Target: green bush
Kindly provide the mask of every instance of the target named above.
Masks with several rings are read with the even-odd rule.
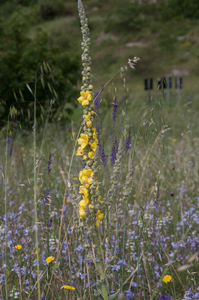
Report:
[[[39,102],[37,115],[40,116],[41,112],[40,107],[42,106],[42,111],[47,111],[51,106],[51,113],[58,118],[62,115],[63,108],[69,115],[74,107],[75,100],[77,96],[77,92],[74,87],[78,80],[80,74],[79,69],[79,64],[76,59],[64,54],[60,54],[60,48],[51,46],[47,34],[38,29],[35,39],[31,40],[27,35],[28,25],[24,18],[20,14],[15,14],[6,22],[0,22],[0,63],[1,67],[0,72],[0,98],[1,104],[0,111],[1,127],[7,118],[11,107],[15,107],[17,111],[23,113],[16,119],[22,123],[29,118],[31,122],[33,114],[32,110],[34,99],[24,83],[29,82],[29,86],[34,90],[35,76],[40,61],[44,60],[51,66],[54,78],[51,72],[37,72],[37,98]],[[59,98],[52,106],[56,94],[52,89],[57,91]],[[41,75],[45,82],[44,89],[39,76]],[[17,101],[13,95],[13,91],[17,95]],[[21,93],[24,97],[19,97]]]
[[[132,2],[128,0],[123,0],[122,3],[119,1],[115,3],[111,12],[108,16],[106,21],[107,25],[107,30],[111,29],[120,30],[133,30],[137,31],[139,30],[147,23],[148,17],[144,12],[143,10],[143,6],[138,3],[138,1]]]

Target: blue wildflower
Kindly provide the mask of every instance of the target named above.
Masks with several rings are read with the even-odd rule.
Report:
[[[50,173],[52,169],[50,168],[51,162],[51,154],[50,152],[48,163],[47,161],[48,169],[48,175]]]
[[[158,300],[170,300],[170,296],[168,293],[167,295],[164,293],[162,293],[162,294]]]
[[[116,156],[118,151],[118,146],[116,136],[115,139],[113,143],[112,150],[110,157],[111,162],[112,166],[113,166],[116,160]]]
[[[129,299],[133,299],[133,294],[131,290],[127,290],[126,293],[127,298]]]
[[[106,158],[106,156],[104,150],[104,142],[101,148],[101,157],[103,166],[105,167],[107,163]]]
[[[115,121],[117,117],[117,109],[118,105],[116,101],[116,97],[114,97],[113,105],[113,109],[112,118],[114,122],[115,122]]]
[[[50,218],[49,223],[49,228],[53,227],[52,226],[53,221],[52,218]]]
[[[131,126],[129,129],[129,133],[125,143],[125,151],[127,155],[128,153],[129,148],[130,150],[131,144]]]

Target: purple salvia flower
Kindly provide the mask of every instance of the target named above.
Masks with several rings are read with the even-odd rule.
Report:
[[[101,148],[101,157],[103,166],[105,167],[107,163],[106,158],[106,156],[104,150],[104,142],[103,145]]]
[[[52,218],[50,218],[49,223],[49,228],[53,227],[52,226],[53,221]]]
[[[127,151],[130,149],[131,145],[131,126],[129,129],[129,134],[126,140],[125,145],[125,150],[126,154],[130,153]]]
[[[170,296],[168,293],[167,295],[164,293],[163,293],[158,300],[170,300]]]
[[[112,166],[114,165],[116,158],[116,157],[118,150],[118,146],[116,136],[115,139],[113,143],[112,150],[110,157],[111,162]]]
[[[99,107],[99,101],[97,100],[100,95],[104,89],[104,86],[100,91],[94,94],[94,104],[95,110],[96,112]]]
[[[98,146],[100,153],[102,152],[102,148],[99,134],[99,127],[97,127],[97,134],[98,142]]]
[[[100,95],[100,92],[98,92],[94,94],[94,103],[95,111],[97,111],[99,107],[99,101],[97,100]]]
[[[11,139],[12,138],[8,137],[5,142],[5,144],[9,145]]]
[[[44,195],[44,202],[47,202],[48,196],[50,195],[50,191],[49,190],[45,190]]]
[[[128,299],[133,299],[134,298],[133,295],[132,291],[130,289],[126,291],[126,295]]]
[[[112,105],[113,103],[113,109],[112,118],[114,122],[115,122],[115,121],[117,117],[117,109],[118,105],[116,101],[116,97],[115,96]]]
[[[48,163],[47,161],[48,169],[48,175],[50,173],[52,169],[50,167],[52,161],[51,160],[51,154],[50,152]]]
[[[13,150],[13,144],[9,152],[9,156],[12,156]]]

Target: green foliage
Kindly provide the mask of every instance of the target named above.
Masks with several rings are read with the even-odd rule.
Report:
[[[57,16],[61,15],[63,11],[64,5],[62,1],[52,2],[53,1],[49,2],[50,1],[42,3],[41,3],[40,7],[40,11],[42,19],[46,20],[50,20],[56,17]]]
[[[173,54],[175,52],[177,44],[177,39],[175,35],[171,29],[169,25],[170,24],[166,24],[163,29],[163,31],[159,34],[158,38],[158,42],[161,49],[166,52],[170,54]]]
[[[184,18],[197,19],[199,15],[199,1],[197,0],[168,0],[168,2],[167,2],[163,0],[159,0],[158,2],[160,10],[160,14],[164,21],[165,20],[170,20],[175,17],[178,16],[183,16]]]
[[[18,112],[23,112],[24,117],[21,115],[17,117],[18,121],[23,122],[28,119],[32,120],[33,115],[32,110],[34,99],[24,83],[28,82],[31,89],[34,91],[36,79],[36,94],[43,111],[47,111],[51,106],[51,113],[59,119],[63,116],[63,109],[66,108],[66,114],[70,113],[76,102],[77,92],[74,87],[79,77],[79,64],[76,58],[72,58],[63,53],[61,54],[59,48],[51,45],[48,35],[39,28],[37,32],[36,37],[32,40],[27,36],[28,24],[26,20],[20,15],[16,13],[6,22],[0,22],[0,62],[1,66],[0,73],[0,102],[1,100],[0,112],[1,126],[5,120],[7,120],[10,108],[14,105]],[[41,60],[45,60],[53,70],[40,70],[35,74]],[[59,100],[55,102],[55,98],[58,93]],[[38,116],[42,113],[38,107],[38,109]],[[16,95],[14,98],[13,91]],[[28,118],[28,111],[30,114]]]
[[[111,29],[120,30],[133,30],[138,31],[143,26],[147,23],[147,15],[144,14],[143,6],[139,5],[138,1],[132,2],[128,0],[124,0],[123,2],[117,1],[114,5],[107,19],[107,31],[110,27]]]

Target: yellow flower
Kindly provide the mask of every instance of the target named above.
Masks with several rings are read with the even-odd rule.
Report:
[[[91,114],[89,111],[88,115],[85,115],[86,122],[88,122],[90,120]]]
[[[98,200],[102,205],[103,201],[101,201],[101,197],[100,194],[97,200]]]
[[[96,128],[93,128],[93,139],[94,139],[96,144],[98,144],[98,140],[96,130]]]
[[[23,247],[21,245],[17,245],[12,248],[14,248],[19,250]]]
[[[99,227],[101,219],[102,221],[104,217],[104,216],[103,212],[102,214],[100,210],[97,210],[99,211],[95,214],[96,216],[96,226]]]
[[[79,210],[80,218],[81,219],[85,217],[85,212],[82,208],[82,210]]]
[[[91,91],[81,91],[80,94],[81,96],[77,99],[80,104],[82,104],[83,107],[87,106],[88,104],[89,106],[89,101],[93,100],[92,99],[92,96],[90,92]]]
[[[95,154],[93,151],[90,151],[88,154],[88,157],[91,158],[89,159],[94,158]]]
[[[90,119],[91,115],[90,111],[88,114],[89,115],[85,115],[86,123],[88,127],[91,127],[92,125],[92,123]]]
[[[95,142],[91,144],[91,147],[94,152],[95,152],[95,151],[97,147],[97,146],[96,142]]]
[[[92,177],[93,173],[92,169],[82,169],[84,170],[80,171],[79,175],[79,179],[82,185],[83,184],[88,184],[86,185],[88,188],[88,185],[92,184]]]
[[[83,150],[87,145],[88,143],[88,135],[84,134],[81,133],[80,136],[81,137],[77,140],[79,145],[80,145]]]
[[[37,251],[35,251],[34,254],[37,254]]]
[[[86,123],[89,128],[92,127],[92,123],[90,119],[87,123],[86,121]]]
[[[75,288],[67,285],[66,285],[62,287],[65,289],[71,290],[75,290]]]
[[[172,277],[169,275],[165,275],[163,279],[163,282],[167,283],[171,281]]]
[[[84,196],[88,196],[88,191],[86,187],[84,186],[80,186],[79,191],[80,194],[84,194]]]
[[[87,158],[87,156],[85,154],[83,157],[83,160],[86,160]]]
[[[83,150],[80,146],[77,150],[76,156],[82,156],[84,153],[84,148]]]
[[[46,260],[47,263],[51,263],[54,259],[54,257],[53,256],[49,256]]]
[[[87,197],[83,197],[83,198],[79,203],[79,209],[82,210],[84,209],[85,211],[86,206],[89,202],[89,199]]]
[[[76,177],[74,177],[73,180],[78,180],[78,178]]]

